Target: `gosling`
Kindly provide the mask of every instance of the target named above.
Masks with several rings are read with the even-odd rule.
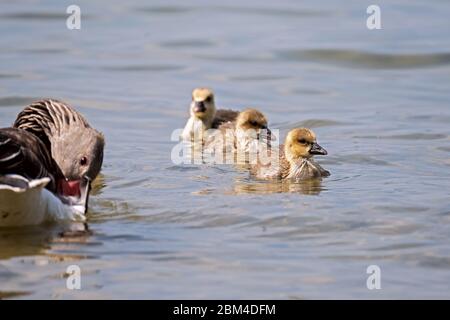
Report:
[[[250,171],[253,176],[259,179],[272,179],[298,181],[314,178],[328,177],[331,173],[323,168],[311,158],[315,155],[327,155],[327,151],[318,144],[316,140],[316,136],[312,130],[305,128],[297,128],[290,131],[286,137],[284,145],[279,145],[278,156],[276,153],[269,164],[263,164],[259,163],[251,167]]]
[[[257,154],[265,143],[266,150],[270,146],[271,134],[270,130],[268,128],[268,123],[267,119],[263,113],[256,109],[248,108],[238,114],[237,118],[233,121],[229,121],[220,125],[217,132],[209,136],[205,144],[205,149],[209,151],[213,149],[218,150],[223,150],[223,153],[237,153],[238,158],[233,161],[239,161],[243,160],[242,156],[246,156],[247,153]],[[244,160],[244,162],[248,162],[248,158]]]
[[[195,141],[199,140],[204,141],[203,136],[206,131],[212,128],[216,129],[223,123],[235,120],[239,113],[237,111],[221,109],[217,110],[215,104],[214,94],[212,90],[208,88],[195,88],[192,93],[192,101],[190,105],[190,116],[181,135],[181,139],[184,141]]]

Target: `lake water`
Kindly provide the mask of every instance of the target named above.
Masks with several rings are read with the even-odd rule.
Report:
[[[59,98],[77,107],[107,138],[104,168],[91,198],[89,218],[90,235],[61,238],[62,227],[56,226],[0,230],[0,297],[69,299],[98,298],[269,298],[278,299],[349,298],[450,298],[450,3],[445,1],[376,1],[381,8],[382,30],[368,30],[366,9],[373,1],[248,1],[217,2],[207,1],[76,1],[82,12],[81,30],[66,29],[66,9],[73,1],[6,1],[0,4],[0,127],[9,126],[23,106],[41,97]],[[238,109],[254,105],[266,114],[272,128],[280,129],[283,135],[297,125],[311,127],[330,154],[316,160],[333,174],[319,183],[284,185],[253,181],[246,172],[227,166],[174,165],[170,160],[172,130],[183,127],[187,117],[191,90],[200,85],[214,88],[218,105]],[[67,266],[75,264],[82,270],[82,290],[67,290],[65,274]],[[372,264],[381,268],[381,290],[368,290],[366,268]]]

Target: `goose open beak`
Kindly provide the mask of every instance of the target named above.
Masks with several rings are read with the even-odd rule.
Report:
[[[83,215],[87,212],[88,206],[89,195],[91,190],[91,179],[85,175],[82,179],[69,181],[70,180],[60,179],[58,182],[58,194],[60,199],[66,204],[73,206],[79,206],[84,209]]]
[[[67,197],[71,196],[76,197],[81,197],[80,180],[71,180],[71,181],[63,179],[60,179],[58,183],[58,192],[63,196]]]
[[[309,152],[310,154],[315,155],[327,155],[327,151],[318,144],[314,142]]]

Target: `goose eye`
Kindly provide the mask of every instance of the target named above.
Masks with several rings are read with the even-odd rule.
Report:
[[[249,124],[256,127],[258,124],[257,122],[252,120],[253,121],[248,122],[251,123]]]
[[[305,139],[300,139],[297,141],[301,144],[306,144],[307,143]]]
[[[87,159],[86,157],[82,157],[80,160],[80,165],[83,166],[87,165],[88,160]]]
[[[212,101],[212,97],[210,96],[209,96],[204,100],[207,102],[211,102]]]

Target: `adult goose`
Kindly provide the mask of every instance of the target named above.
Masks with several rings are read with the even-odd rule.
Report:
[[[84,221],[86,212],[91,181],[97,176],[101,168],[103,159],[104,139],[102,134],[90,127],[84,117],[71,107],[64,103],[56,100],[48,99],[35,102],[27,107],[18,115],[13,128],[0,129],[0,226],[15,226],[39,224],[49,220],[61,220]]]

